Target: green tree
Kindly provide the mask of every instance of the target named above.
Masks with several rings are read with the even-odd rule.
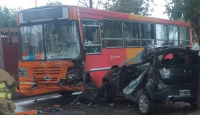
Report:
[[[16,9],[10,9],[4,6],[5,7],[0,6],[0,27],[5,26],[5,27],[12,26],[16,26],[17,25],[16,22],[16,16],[17,12],[21,10],[20,8]]]
[[[166,12],[170,18],[176,20],[180,19],[183,20],[188,21],[190,22],[193,29],[198,37],[198,38],[200,42],[200,0],[166,0],[167,4],[166,6],[166,10],[165,14]]]
[[[46,6],[57,5],[62,5],[62,2],[55,0],[57,1],[53,1],[47,0],[50,2],[46,4]]]
[[[150,11],[152,10],[150,6],[151,1],[153,4],[153,0],[125,0],[127,1],[123,0],[115,0],[114,2],[113,0],[113,5],[107,6],[109,7],[108,10],[120,12],[129,13],[137,14],[146,16],[150,15],[149,12]]]
[[[150,7],[150,3],[153,3],[153,0],[96,0],[96,3],[94,3],[94,0],[93,0],[93,4],[94,8],[102,7],[106,10],[114,11],[119,12],[130,13],[142,15],[146,15],[144,16],[150,15],[149,12],[150,11],[152,11],[152,8]],[[79,0],[79,4],[80,3],[85,7],[89,7],[89,0]],[[94,6],[95,4],[96,6],[96,7]]]

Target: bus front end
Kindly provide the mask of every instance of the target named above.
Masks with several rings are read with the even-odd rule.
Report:
[[[85,74],[84,69],[84,59],[85,55],[82,46],[80,37],[79,26],[78,20],[70,18],[69,12],[69,8],[65,6],[57,6],[52,7],[43,7],[26,10],[18,13],[18,21],[20,37],[20,59],[18,63],[19,87],[19,93],[29,96],[35,95],[52,92],[58,92],[63,95],[69,95],[74,91],[78,91],[83,90],[84,78]]]

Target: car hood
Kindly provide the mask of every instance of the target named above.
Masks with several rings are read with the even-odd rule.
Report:
[[[153,53],[154,50],[153,50],[152,46],[146,46],[143,50],[138,53],[135,57],[130,58],[126,60],[121,64],[120,65],[120,66],[127,65],[137,64],[144,63],[149,63],[150,62],[150,58]]]

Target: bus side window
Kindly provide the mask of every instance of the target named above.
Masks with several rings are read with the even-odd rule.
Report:
[[[167,26],[165,25],[160,24],[156,24],[156,42],[155,40],[156,43],[154,44],[159,45],[168,45],[168,39]]]
[[[142,37],[142,46],[150,45],[154,45],[155,43],[154,42],[155,38],[154,31],[154,27],[155,25],[154,24],[146,23],[141,23],[141,27]]]
[[[123,42],[122,27],[122,22],[121,20],[113,19],[105,19],[103,20],[104,28],[104,44],[106,48],[117,48],[115,47],[119,48],[123,47]]]
[[[178,27],[173,25],[169,25],[168,27],[169,41],[169,45],[178,45]]]
[[[180,35],[179,38],[180,39],[179,44],[180,45],[190,46],[190,32],[188,27],[186,27],[180,26],[179,35]]]
[[[125,46],[128,47],[138,47],[140,46],[140,42],[139,29],[139,23],[137,22],[128,21],[124,21],[123,26],[123,30],[125,41]]]
[[[83,19],[82,22],[83,37],[85,45],[87,55],[88,54],[98,54],[102,52],[101,47],[101,42],[100,37],[101,39],[100,34],[101,36],[100,31],[100,22],[98,20],[90,19]]]

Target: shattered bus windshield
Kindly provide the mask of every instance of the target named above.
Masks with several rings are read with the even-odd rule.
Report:
[[[44,26],[44,28],[46,47],[46,58],[49,59],[55,59],[74,58],[78,58],[79,54],[80,54],[79,37],[77,24],[75,21],[71,21],[67,23],[45,24]]]
[[[73,21],[69,21],[69,22],[45,24],[20,27],[21,38],[22,40],[21,44],[22,44],[21,52],[22,60],[44,60],[46,55],[46,60],[59,59],[75,59],[79,57],[80,51],[78,28],[77,22]],[[44,50],[45,47],[46,53]]]
[[[21,35],[22,42],[21,43],[22,47],[21,49],[22,55],[21,53],[22,59],[23,60],[40,60],[44,59],[44,47],[43,40],[42,29],[42,25],[34,25],[32,26],[27,26],[21,27],[19,28]]]

